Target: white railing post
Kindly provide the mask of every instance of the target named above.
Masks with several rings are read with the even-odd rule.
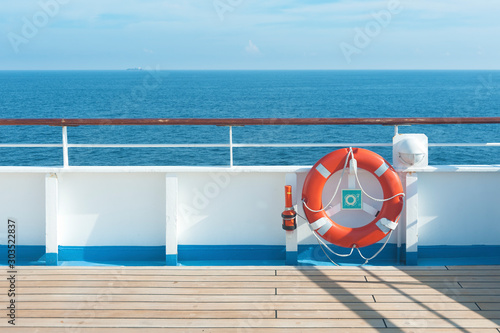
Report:
[[[177,234],[178,212],[178,179],[176,175],[167,174],[166,177],[166,243],[166,265],[171,266],[176,266],[178,262],[178,241]]]
[[[58,179],[56,174],[47,174],[45,178],[45,216],[46,232],[45,236],[46,258],[46,265],[58,265],[58,239],[57,235],[58,223]]]
[[[64,126],[62,127],[63,145],[63,166],[68,168],[69,164],[68,145],[67,127],[68,126]]]
[[[406,265],[418,265],[418,177],[416,173],[407,173],[405,178],[406,206],[405,218],[406,222]]]
[[[232,130],[232,126],[229,126],[229,136],[230,154],[230,167],[233,167],[233,139]]]

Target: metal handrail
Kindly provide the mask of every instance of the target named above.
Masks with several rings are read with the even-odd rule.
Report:
[[[64,167],[69,167],[69,148],[195,148],[216,148],[225,147],[230,149],[230,166],[233,167],[233,148],[252,147],[277,147],[281,148],[292,147],[344,147],[346,143],[298,143],[276,144],[239,144],[233,143],[232,127],[236,126],[259,125],[376,125],[395,126],[395,131],[397,135],[399,125],[455,124],[493,124],[500,123],[500,117],[454,117],[450,118],[217,118],[212,119],[182,118],[154,119],[137,119],[133,118],[125,119],[10,119],[0,119],[0,126],[55,126],[62,127],[62,144],[0,144],[0,148],[16,147],[29,148],[41,147],[45,148],[54,147],[63,148],[63,161]],[[134,126],[159,125],[225,126],[229,127],[229,144],[72,144],[68,143],[67,127],[84,126],[106,126],[109,125],[130,125]],[[459,147],[500,146],[500,143],[432,143],[428,146],[449,146]],[[389,143],[352,143],[348,145],[360,147],[388,147],[393,145]]]
[[[404,125],[447,124],[487,124],[500,123],[500,117],[436,117],[420,118],[415,117],[413,118],[212,118],[150,118],[146,119],[136,118],[120,118],[106,119],[102,118],[86,119],[66,119],[62,118],[46,119],[0,119],[0,126],[7,126],[11,125],[22,126],[37,126],[41,125],[56,126],[93,126],[97,125],[101,126],[112,125],[197,125],[234,126],[257,125],[389,125],[393,126]]]

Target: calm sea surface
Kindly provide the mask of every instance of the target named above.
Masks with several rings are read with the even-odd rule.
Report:
[[[0,118],[242,118],[261,117],[265,118],[344,117],[455,117],[500,116],[500,71],[153,71],[0,71]],[[375,126],[248,126],[233,128],[234,143],[285,143],[294,142],[317,143],[390,143],[394,132],[394,127]],[[109,126],[69,128],[69,143],[228,143],[228,129],[223,127],[199,126]],[[121,149],[109,148],[71,148],[70,153],[70,165],[229,165],[229,151],[225,148],[198,149],[192,148]],[[428,125],[422,126],[400,127],[400,133],[425,133],[431,143],[475,143],[500,142],[500,125]],[[237,148],[234,157],[236,165],[311,165],[328,152],[330,148]],[[485,148],[430,148],[429,164],[500,164],[500,147]],[[57,166],[62,164],[62,150],[58,148],[0,148],[0,165],[20,165]],[[0,127],[0,143],[61,143],[61,129],[52,127]],[[391,148],[370,148],[383,156],[391,162]]]

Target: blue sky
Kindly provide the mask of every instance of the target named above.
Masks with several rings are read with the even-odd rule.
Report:
[[[315,1],[297,0],[288,1],[220,0],[29,0],[3,1],[0,11],[0,69],[121,69],[135,67],[166,69],[500,69],[500,0],[363,0]]]

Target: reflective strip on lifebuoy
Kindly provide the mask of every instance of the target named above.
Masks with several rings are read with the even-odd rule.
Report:
[[[312,229],[329,242],[342,247],[351,248],[355,245],[359,247],[364,247],[375,243],[381,240],[392,230],[396,227],[399,216],[403,208],[403,199],[402,195],[403,191],[402,185],[398,175],[389,163],[384,160],[380,155],[365,149],[353,148],[353,155],[357,161],[358,167],[367,171],[376,176],[382,188],[384,198],[393,198],[384,202],[380,211],[372,221],[364,226],[356,228],[344,227],[332,220],[323,209],[322,198],[323,189],[329,177],[343,168],[350,149],[345,148],[332,152],[319,160],[308,173],[304,183],[302,195],[304,210]]]

